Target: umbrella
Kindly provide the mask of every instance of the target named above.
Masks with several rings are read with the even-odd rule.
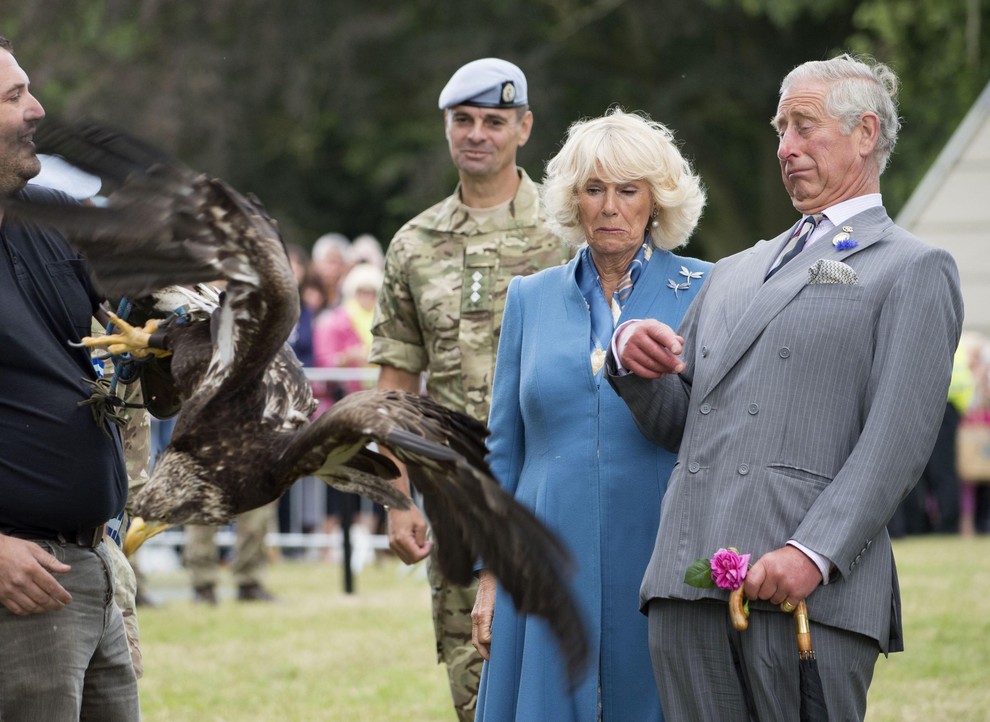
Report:
[[[827,722],[828,715],[823,688],[811,639],[810,628],[806,603],[803,599],[796,606],[793,615],[799,655],[800,677],[800,722]]]

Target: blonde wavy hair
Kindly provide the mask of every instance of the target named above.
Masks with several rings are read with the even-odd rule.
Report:
[[[672,131],[642,112],[631,113],[614,106],[602,117],[577,121],[570,126],[565,143],[555,157],[547,163],[542,190],[543,201],[552,230],[569,245],[576,247],[587,242],[578,215],[578,192],[592,176],[609,183],[621,183],[644,179],[650,187],[657,228],[648,228],[655,246],[670,250],[686,245],[701,216],[707,198],[701,182],[677,147]]]

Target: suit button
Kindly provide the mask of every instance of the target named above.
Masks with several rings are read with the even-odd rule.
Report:
[[[697,473],[700,469],[700,463],[696,462],[697,461],[693,461],[688,464],[688,469],[690,473]]]
[[[703,403],[699,409],[701,413],[706,415],[710,413],[712,409],[711,405],[707,403]]]
[[[751,403],[748,407],[748,412],[752,415],[756,415],[759,411],[759,405],[755,403]]]
[[[750,469],[748,464],[742,463],[744,464],[740,464],[737,470],[739,474],[744,476],[748,474]]]
[[[706,346],[702,346],[701,351],[702,358],[703,357],[707,357],[709,353],[709,348]]]
[[[779,351],[779,356],[784,359],[788,358],[791,353],[790,349],[787,347],[782,347]]]

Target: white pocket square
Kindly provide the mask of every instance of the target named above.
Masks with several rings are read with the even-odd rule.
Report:
[[[819,259],[809,269],[809,285],[820,284],[833,284],[854,285],[858,283],[858,276],[853,268],[843,262],[829,259]]]

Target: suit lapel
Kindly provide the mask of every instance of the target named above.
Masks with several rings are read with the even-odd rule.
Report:
[[[734,279],[730,292],[730,297],[723,310],[726,329],[731,334],[750,311],[751,307],[756,301],[765,284],[764,277],[776,258],[786,240],[795,231],[794,227],[771,240],[759,242],[741,256],[739,265],[735,272]],[[783,268],[778,274],[784,272]]]
[[[836,228],[795,258],[765,283],[763,279],[783,239],[794,230],[786,232],[769,243],[757,244],[723,283],[731,284],[735,291],[727,299],[726,320],[729,326],[727,340],[712,339],[713,344],[724,345],[724,351],[704,387],[704,396],[708,395],[742,357],[768,325],[808,283],[808,268],[821,258],[828,258],[841,261],[869,247],[888,234],[893,224],[881,206],[863,212],[844,222],[842,226],[851,226],[854,230],[850,235],[857,245],[853,248],[838,252],[832,242],[832,237],[841,232],[841,228]],[[734,317],[732,308],[746,309]]]

